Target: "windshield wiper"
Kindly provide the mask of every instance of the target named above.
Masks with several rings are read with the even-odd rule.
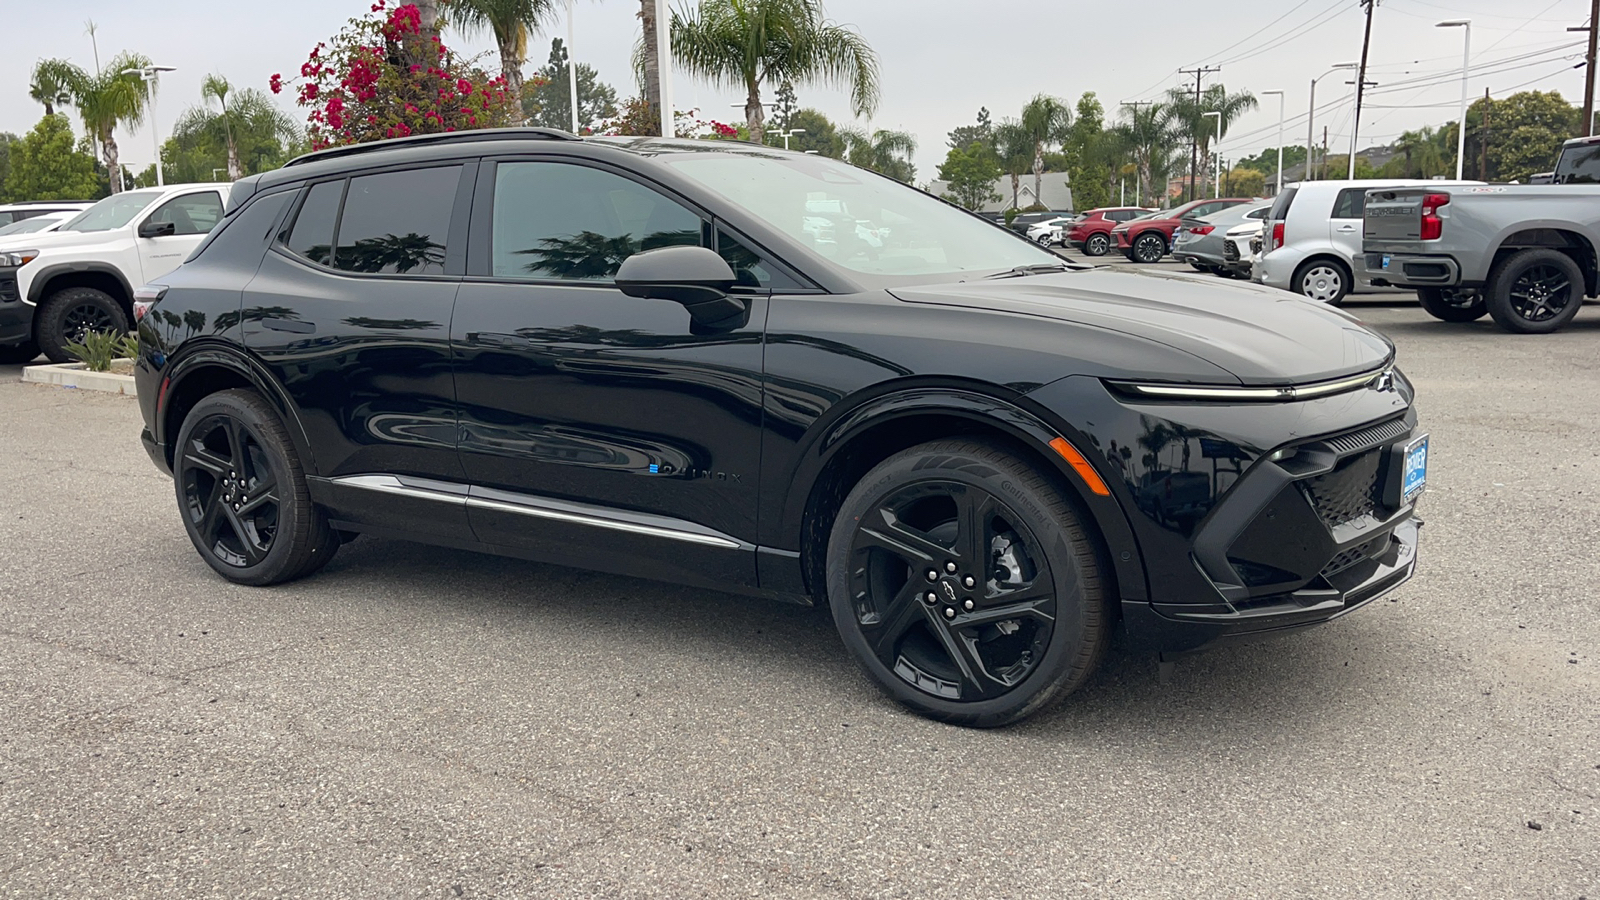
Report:
[[[1076,267],[1064,262],[1060,263],[1020,265],[1005,271],[985,276],[985,280],[1005,278],[1024,277],[1033,275],[1076,270]]]

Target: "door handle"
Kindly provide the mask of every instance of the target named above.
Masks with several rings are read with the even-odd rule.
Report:
[[[1357,230],[1354,225],[1347,225],[1346,226],[1342,226],[1337,230],[1343,233],[1351,233]]]
[[[516,334],[488,332],[475,332],[468,334],[468,340],[473,343],[498,346],[525,347],[533,343],[530,339]]]
[[[310,334],[316,332],[316,327],[314,323],[278,317],[267,317],[260,320],[261,324],[268,329],[278,331],[301,334]]]

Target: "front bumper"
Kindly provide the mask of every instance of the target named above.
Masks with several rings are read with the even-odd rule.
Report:
[[[0,270],[0,347],[23,343],[32,339],[34,306],[21,301],[16,270]]]

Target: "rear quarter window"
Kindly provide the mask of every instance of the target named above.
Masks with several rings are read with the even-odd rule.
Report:
[[[1283,221],[1286,217],[1298,192],[1298,188],[1289,187],[1285,189],[1278,197],[1270,209],[1268,218],[1278,221]]]

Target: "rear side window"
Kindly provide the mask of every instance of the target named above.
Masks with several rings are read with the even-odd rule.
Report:
[[[1556,183],[1583,184],[1600,184],[1600,144],[1584,144],[1571,147],[1562,152],[1558,160],[1555,176]]]
[[[199,235],[208,233],[222,217],[223,207],[220,195],[215,192],[205,192],[176,197],[159,206],[148,218],[148,222],[174,224],[174,235]]]
[[[1276,199],[1268,214],[1268,218],[1278,221],[1283,221],[1291,207],[1298,190],[1299,189],[1291,187],[1285,189]]]
[[[350,180],[336,234],[337,248],[333,267],[347,271],[378,274],[439,275],[444,273],[446,243],[462,167],[448,166],[361,176]]]
[[[1268,209],[1264,207],[1249,211],[1245,214],[1245,218],[1258,220],[1264,218],[1268,210]]]
[[[1354,219],[1363,218],[1366,192],[1366,188],[1347,188],[1340,191],[1336,199],[1332,218],[1339,219]]]
[[[314,185],[302,205],[285,242],[291,252],[320,265],[330,265],[334,227],[346,183],[341,180]]]

